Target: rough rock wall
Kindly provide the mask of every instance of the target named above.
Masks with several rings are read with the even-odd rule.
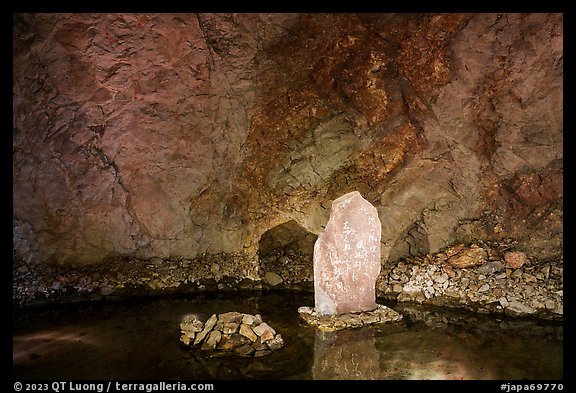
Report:
[[[13,30],[13,199],[14,257],[31,262],[96,263],[113,256],[148,258],[193,258],[200,254],[237,253],[257,254],[260,236],[274,227],[292,220],[315,235],[321,232],[328,219],[331,200],[356,189],[378,208],[382,223],[382,261],[436,251],[451,244],[476,239],[515,239],[518,248],[538,258],[562,257],[563,173],[563,18],[561,14],[109,14],[15,14]]]

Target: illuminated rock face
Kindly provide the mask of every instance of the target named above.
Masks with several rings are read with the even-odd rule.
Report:
[[[255,259],[262,233],[291,221],[313,236],[321,233],[328,218],[327,202],[355,189],[374,204],[386,220],[382,229],[382,258],[389,261],[436,252],[451,245],[486,240],[515,239],[518,249],[538,259],[563,258],[563,14],[531,13],[396,13],[326,14],[308,13],[26,13],[13,14],[13,257],[30,267],[45,262],[67,265],[98,264],[118,256],[162,259],[230,256],[234,263],[221,264],[216,277],[257,270],[256,264],[225,272],[225,268]],[[258,273],[241,273],[243,278],[258,279]]]
[[[340,196],[333,202],[329,220],[324,232],[320,234],[315,244],[314,253],[314,274],[315,308],[317,313],[321,315],[333,315],[345,313],[367,311],[376,308],[375,295],[375,283],[380,271],[380,248],[381,224],[376,209],[356,191]]]

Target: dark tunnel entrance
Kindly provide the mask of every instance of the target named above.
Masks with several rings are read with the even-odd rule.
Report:
[[[259,244],[260,276],[265,287],[284,288],[307,290],[313,290],[313,253],[317,235],[307,231],[296,222],[292,220],[270,229],[262,235]]]

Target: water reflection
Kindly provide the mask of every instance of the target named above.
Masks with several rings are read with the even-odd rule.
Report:
[[[49,353],[57,351],[63,346],[71,347],[75,346],[80,347],[85,347],[86,350],[97,345],[93,337],[87,336],[86,332],[83,332],[74,327],[63,327],[51,330],[44,330],[36,333],[26,334],[14,338],[13,363],[19,363],[24,362],[28,359],[36,359],[40,356],[36,353]]]
[[[443,332],[418,329],[410,330],[402,323],[395,326],[368,327],[359,329],[330,332],[317,331],[315,335],[312,375],[314,380],[370,380],[403,379],[428,380],[471,379],[498,379],[498,366],[488,359],[481,359],[480,341],[472,334],[451,335],[447,336]]]
[[[563,328],[561,324],[544,323],[532,320],[504,319],[419,306],[393,305],[394,309],[406,316],[401,323],[380,325],[336,332],[321,332],[300,320],[297,311],[298,307],[314,303],[311,295],[290,293],[274,295],[253,295],[232,294],[227,297],[203,297],[152,299],[129,304],[84,305],[65,311],[55,308],[14,313],[13,348],[13,376],[23,379],[247,379],[330,379],[334,380],[415,379],[488,379],[495,380],[546,379],[550,380],[563,378]],[[180,346],[179,324],[183,315],[193,313],[205,321],[212,313],[235,311],[259,314],[284,337],[285,347],[264,358],[211,358]]]
[[[380,379],[442,380],[455,379],[471,380],[486,379],[496,379],[493,366],[488,362],[478,362],[474,355],[479,351],[477,337],[470,335],[461,336],[449,334],[441,330],[423,329],[413,325],[411,329],[399,335],[381,337],[379,341],[379,349],[382,355]]]
[[[370,328],[347,330],[328,332],[317,331],[315,336],[314,349],[314,361],[312,371],[314,380],[335,379],[344,379],[355,380],[359,379],[374,380],[379,379],[380,367],[380,356],[376,348],[375,343],[374,330]]]
[[[381,364],[380,379],[453,380],[544,379],[563,379],[563,328],[561,324],[524,319],[501,319],[489,316],[421,306],[404,304],[396,307],[397,311],[401,312],[409,323],[409,328],[400,334],[388,335],[377,335],[376,346],[381,356]]]

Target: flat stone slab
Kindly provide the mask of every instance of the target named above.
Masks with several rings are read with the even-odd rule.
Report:
[[[381,224],[376,208],[369,202],[362,197],[358,190],[339,197],[333,201],[329,219],[324,232],[319,235],[315,243],[313,260],[314,274],[315,309],[318,314],[327,315],[335,315],[373,310],[376,306],[375,284],[381,268],[380,252]]]
[[[321,315],[316,312],[314,308],[306,306],[299,307],[298,312],[301,318],[310,325],[317,327],[320,331],[333,331],[356,328],[369,325],[394,322],[398,322],[402,320],[403,316],[387,306],[377,304],[377,306],[374,310],[355,313],[348,313],[333,315]]]

